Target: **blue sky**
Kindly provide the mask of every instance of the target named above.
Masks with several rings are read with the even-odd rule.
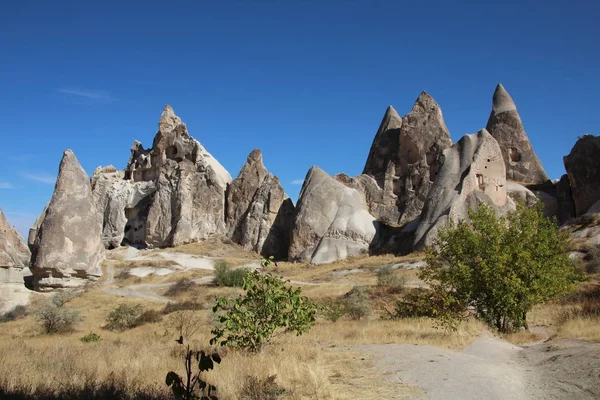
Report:
[[[0,207],[23,234],[50,198],[61,155],[66,148],[72,148],[89,175],[99,165],[125,166],[134,138],[150,147],[163,106],[170,103],[190,131],[235,177],[252,149],[262,148],[266,167],[280,178],[289,196],[296,200],[304,176],[311,165],[318,165],[331,174],[342,172],[353,175],[361,173],[374,135],[387,106],[392,103],[401,115],[406,114],[421,91],[426,89],[439,103],[454,141],[485,126],[491,107],[491,98],[497,82],[502,82],[516,102],[534,148],[551,178],[559,178],[564,172],[562,160],[582,133],[599,134],[600,50],[600,4],[592,1],[429,1],[425,2],[276,0],[160,2],[108,1],[34,1],[4,2],[1,8],[0,46]]]

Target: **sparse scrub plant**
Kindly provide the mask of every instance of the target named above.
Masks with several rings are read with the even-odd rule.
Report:
[[[355,320],[359,320],[370,315],[371,313],[371,306],[368,289],[363,286],[354,286],[342,299],[345,312],[349,317]]]
[[[377,285],[382,287],[386,287],[396,289],[402,288],[406,283],[406,279],[399,276],[396,269],[391,265],[384,265],[378,269],[377,274]]]
[[[177,311],[190,310],[200,310],[204,308],[204,304],[194,301],[184,301],[182,302],[170,302],[163,308],[162,313],[166,315]]]
[[[2,323],[16,320],[21,319],[27,316],[28,314],[28,310],[26,306],[21,305],[17,305],[7,312],[0,316],[0,323]]]
[[[224,312],[218,318],[222,326],[215,328],[211,332],[214,336],[210,343],[253,351],[258,351],[276,335],[285,332],[294,332],[299,335],[309,330],[314,324],[318,307],[301,294],[301,289],[288,287],[283,279],[271,274],[262,275],[256,271],[252,271],[245,277],[243,287],[246,293],[234,299],[220,297],[216,299],[216,304],[213,308],[214,313]]]
[[[63,333],[72,331],[77,323],[81,320],[81,314],[77,311],[70,308],[64,305],[76,296],[72,293],[67,291],[58,293],[47,299],[37,299],[34,303],[32,307],[34,318],[41,326],[45,333]]]
[[[190,292],[196,288],[197,284],[190,279],[186,278],[181,278],[170,286],[165,293],[165,296],[174,297],[178,295],[183,293]]]
[[[528,326],[526,316],[533,306],[546,301],[570,290],[573,282],[581,278],[575,272],[574,266],[568,256],[568,238],[565,232],[559,231],[555,221],[544,217],[541,203],[534,207],[526,207],[521,203],[516,211],[504,217],[497,217],[492,208],[480,203],[478,211],[469,210],[469,222],[461,222],[455,225],[450,224],[440,229],[438,237],[428,249],[426,254],[427,266],[421,270],[420,276],[433,290],[439,302],[435,304],[436,317],[447,322],[446,326],[452,327],[457,316],[463,315],[470,308],[479,318],[504,333]]]
[[[137,325],[141,325],[149,323],[156,323],[161,322],[162,318],[162,313],[156,310],[146,310],[141,313],[141,314],[137,320],[136,326]]]
[[[219,261],[214,265],[215,275],[214,280],[214,284],[218,286],[233,287],[243,287],[244,279],[247,275],[250,269],[246,268],[232,268],[224,261]]]
[[[276,400],[285,394],[285,390],[278,386],[275,382],[277,375],[272,375],[264,379],[260,379],[254,376],[248,376],[244,382],[239,398],[241,400]]]
[[[600,246],[594,246],[589,248],[587,253],[584,259],[585,263],[585,269],[587,273],[592,274],[600,273]]]
[[[139,318],[142,313],[142,306],[139,304],[132,305],[124,304],[120,304],[116,309],[110,312],[106,320],[106,324],[104,328],[109,330],[118,332],[133,328],[137,326],[139,322]]]
[[[101,337],[98,335],[92,332],[90,332],[90,333],[84,336],[79,339],[81,342],[86,343],[97,342],[101,340]]]
[[[334,323],[344,316],[346,314],[346,310],[344,302],[340,299],[329,300],[322,308],[321,311],[322,316],[326,319]]]
[[[193,338],[193,337],[203,325],[203,320],[200,314],[192,310],[183,310],[170,313],[167,317],[165,327],[167,330],[172,329],[177,333],[179,337],[189,341]]]

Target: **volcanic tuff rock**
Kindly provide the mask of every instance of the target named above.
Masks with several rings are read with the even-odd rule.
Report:
[[[586,135],[580,137],[568,155],[564,157],[564,163],[572,193],[576,216],[579,216],[586,213],[591,206],[600,198],[600,156],[600,136]]]
[[[448,220],[455,222],[466,219],[469,205],[475,208],[481,201],[494,206],[499,211],[503,212],[514,208],[514,203],[507,197],[507,184],[505,167],[499,143],[484,129],[475,134],[466,135],[443,153],[443,162],[437,178],[431,190],[421,216],[419,225],[415,234],[414,244],[416,249],[432,243],[435,238],[440,227]]]
[[[185,125],[168,104],[164,109],[159,122],[159,129],[155,136],[152,148],[145,150],[140,142],[135,141],[131,149],[131,156],[126,169],[120,172],[113,168],[97,169],[93,177],[94,197],[103,219],[103,241],[106,247],[114,247],[125,244],[155,247],[174,246],[225,233],[225,191],[232,177],[211,154],[196,140],[190,136]]]
[[[23,305],[28,303],[29,299],[29,292],[24,286],[23,271],[29,264],[30,252],[24,240],[14,227],[9,225],[1,209],[0,211],[0,314],[4,313],[17,305]]]
[[[54,191],[38,230],[32,252],[31,267],[35,289],[40,291],[79,286],[90,280],[96,280],[102,272],[99,264],[102,258],[104,249],[100,238],[101,228],[88,177],[71,150],[66,150],[60,164],[58,177]]]
[[[499,83],[496,88],[493,97],[492,111],[489,118],[486,129],[496,140],[500,146],[506,167],[507,179],[525,183],[541,183],[547,181],[548,177],[542,166],[540,161],[533,150],[525,131],[514,101],[505,89],[502,84]]]
[[[392,225],[408,222],[419,216],[428,193],[436,177],[441,163],[440,156],[443,150],[451,146],[452,142],[439,106],[429,94],[422,92],[416,101],[410,113],[401,119],[392,106],[388,107],[373,142],[363,173],[373,177],[383,191],[380,203],[388,212],[378,213],[381,221]],[[389,204],[395,204],[395,208],[389,208]],[[379,206],[370,206],[371,210]]]
[[[237,178],[230,183],[225,200],[227,205],[225,219],[229,237],[246,249],[255,251],[267,257],[273,255],[276,259],[286,258],[289,244],[289,238],[294,208],[293,204],[284,191],[277,178],[267,171],[263,163],[261,150],[255,149],[249,155]]]
[[[364,252],[368,251],[369,245],[376,232],[375,223],[375,218],[369,214],[363,195],[356,190],[345,186],[317,167],[313,166],[309,171],[305,179],[296,208],[293,225],[288,256],[290,260],[309,260],[314,264],[331,262]]]
[[[558,203],[558,207],[559,211],[557,216],[559,224],[561,225],[570,219],[575,217],[575,205],[573,200],[573,196],[569,181],[569,178],[567,174],[563,174],[556,186],[556,195]]]

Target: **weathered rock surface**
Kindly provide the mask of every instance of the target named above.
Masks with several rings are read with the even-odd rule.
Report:
[[[30,292],[24,287],[24,282],[23,271],[29,264],[30,252],[24,240],[14,227],[9,225],[1,209],[0,212],[0,315],[18,305],[28,304]]]
[[[426,245],[431,244],[437,235],[439,228],[449,220],[455,222],[466,219],[469,206],[476,208],[479,203],[484,202],[494,206],[498,211],[503,212],[514,208],[514,204],[507,195],[507,184],[505,167],[499,143],[484,129],[475,134],[466,135],[443,153],[443,164],[429,195],[421,216],[419,225],[415,233],[414,248],[419,249]]]
[[[548,177],[533,149],[524,129],[521,119],[514,101],[505,89],[502,84],[498,84],[493,96],[493,100],[492,111],[488,121],[486,129],[496,140],[500,146],[506,167],[507,179],[523,183],[541,183],[547,181]]]
[[[255,149],[249,155],[237,178],[231,182],[227,191],[226,212],[225,220],[229,237],[246,249],[255,251],[266,256],[273,256],[278,259],[286,258],[288,249],[294,208],[293,204],[284,191],[278,179],[268,172],[263,163],[261,150]]]
[[[363,173],[374,178],[382,190],[381,201],[379,194],[369,196],[376,199],[377,205],[369,205],[369,209],[381,209],[387,212],[377,212],[380,221],[393,225],[399,225],[410,221],[419,216],[429,191],[436,177],[441,163],[440,156],[443,150],[451,146],[452,142],[439,106],[429,94],[422,92],[416,101],[410,113],[401,119],[391,105],[387,110],[373,142]]]
[[[572,191],[570,186],[568,174],[563,174],[556,186],[556,195],[558,203],[559,210],[557,216],[559,224],[563,224],[569,220],[575,217],[576,214],[575,209],[575,205],[573,199]]]
[[[576,143],[569,154],[564,157],[564,163],[567,173],[573,200],[575,211],[575,216],[579,216],[586,213],[591,206],[600,198],[600,156],[600,136],[584,135]],[[563,182],[563,190],[566,189]]]
[[[58,288],[76,287],[98,279],[102,272],[100,266],[104,248],[101,241],[101,228],[88,177],[71,150],[66,150],[60,164],[58,177],[54,191],[38,230],[32,252],[31,265],[35,290],[46,291]]]
[[[296,208],[293,225],[288,256],[290,260],[309,260],[314,264],[326,263],[330,262],[368,251],[369,245],[376,232],[375,219],[368,211],[363,194],[354,189],[347,187],[314,165],[309,171],[305,179]]]
[[[97,169],[92,179],[95,200],[103,220],[103,243],[109,248],[124,244],[153,247],[175,246],[204,239],[214,235],[225,234],[225,191],[232,177],[211,154],[196,140],[190,136],[185,125],[170,106],[166,106],[159,122],[159,129],[155,136],[152,148],[145,150],[140,142],[135,141],[131,149],[131,156],[126,169],[122,172],[110,167]]]

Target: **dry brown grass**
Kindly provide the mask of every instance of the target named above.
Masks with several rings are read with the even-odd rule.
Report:
[[[539,341],[545,339],[545,335],[538,333],[523,330],[513,333],[502,335],[503,339],[513,344],[519,345],[531,343]]]
[[[162,251],[173,252],[180,252],[193,255],[197,255],[214,258],[222,258],[229,262],[233,265],[239,263],[240,260],[259,261],[260,257],[257,253],[246,250],[226,237],[220,238],[212,238],[199,242],[187,244],[162,250]]]

